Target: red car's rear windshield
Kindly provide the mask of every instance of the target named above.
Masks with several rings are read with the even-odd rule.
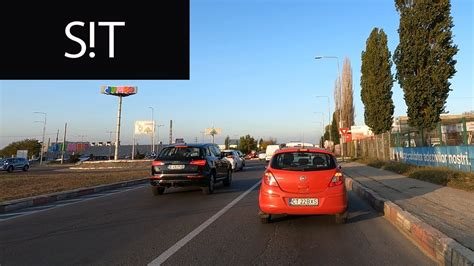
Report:
[[[325,153],[311,152],[287,152],[274,155],[274,156],[271,162],[271,167],[274,169],[294,171],[310,171],[327,170],[336,168],[336,163],[334,159],[331,155]]]

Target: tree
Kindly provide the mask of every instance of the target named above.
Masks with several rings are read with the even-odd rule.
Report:
[[[342,112],[342,123],[343,127],[350,128],[354,123],[354,116],[355,116],[353,100],[353,91],[352,74],[352,70],[350,60],[347,58],[345,58],[343,66],[342,77],[342,106],[341,104]]]
[[[375,134],[380,134],[390,130],[393,122],[394,105],[392,99],[393,76],[391,72],[391,55],[387,45],[387,36],[382,29],[374,28],[366,42],[366,50],[362,52],[361,77],[361,99],[364,105],[364,116],[365,124],[370,127]]]
[[[239,150],[246,154],[253,150],[256,150],[257,145],[257,141],[252,137],[249,135],[247,135],[243,137],[240,137],[239,146],[238,145]]]
[[[404,92],[404,96],[407,106],[408,124],[419,129],[433,129],[440,120],[440,114],[444,112],[447,98],[451,89],[449,79],[456,73],[455,66],[456,62],[453,58],[459,49],[453,43],[451,30],[453,26],[452,18],[450,14],[451,5],[449,0],[429,1],[395,0],[395,6],[400,15],[400,22],[398,31],[400,41],[394,53],[393,59],[396,65],[397,71],[396,78]]]
[[[259,141],[258,146],[259,150],[263,150],[262,146],[263,146],[264,141],[262,137]]]
[[[332,139],[334,143],[335,144],[339,144],[340,140],[339,139],[339,128],[337,120],[338,115],[338,111],[336,110],[333,114],[333,118],[331,126],[331,131]]]
[[[39,154],[41,150],[41,145],[39,141],[35,139],[27,139],[19,141],[10,143],[0,151],[0,156],[3,157],[7,157],[16,156],[17,152],[17,150],[28,150],[28,156],[30,157],[34,155],[35,156],[39,156]]]
[[[277,144],[277,139],[275,138],[271,138],[271,137],[267,140],[262,140],[261,144],[260,145],[260,149],[262,150],[266,150],[266,149],[268,145],[272,145]]]
[[[227,135],[224,142],[225,146],[225,149],[229,149],[230,143],[230,137],[228,136]]]

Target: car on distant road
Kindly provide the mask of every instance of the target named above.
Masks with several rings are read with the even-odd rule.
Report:
[[[245,154],[245,159],[249,159],[258,158],[257,153],[257,152],[253,150],[251,151],[246,155]]]
[[[29,162],[27,159],[23,158],[13,157],[14,158],[9,158],[1,159],[0,162],[0,170],[6,171],[10,173],[14,171],[15,170],[19,170],[28,171],[29,167]]]
[[[266,155],[265,159],[268,163],[275,152],[276,150],[280,149],[280,145],[268,145],[266,148],[265,155],[266,153]]]
[[[229,161],[232,167],[233,172],[234,171],[239,170],[243,170],[245,160],[243,160],[235,150],[223,150],[222,153],[222,157]]]
[[[260,218],[262,223],[267,223],[271,221],[272,215],[282,214],[297,215],[309,215],[324,214],[335,215],[336,223],[345,223],[347,218],[347,193],[344,182],[344,177],[340,167],[338,165],[335,157],[327,151],[315,148],[284,148],[277,151],[273,156],[264,174],[259,193],[259,198]]]
[[[218,146],[214,144],[175,144],[163,148],[152,163],[150,182],[154,196],[164,194],[165,189],[170,187],[197,186],[201,187],[204,194],[213,194],[215,183],[222,181],[225,186],[230,186],[232,181],[232,169],[231,165],[227,159],[223,158]]]

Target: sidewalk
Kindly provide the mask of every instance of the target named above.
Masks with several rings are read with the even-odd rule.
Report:
[[[434,184],[410,178],[387,171],[352,162],[347,162],[342,164],[342,168],[344,173],[366,187],[374,191],[381,197],[391,201],[399,206],[404,210],[468,248],[474,251],[474,193],[464,191]]]

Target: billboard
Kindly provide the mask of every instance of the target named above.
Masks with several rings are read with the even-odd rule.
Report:
[[[134,132],[135,135],[151,134],[153,133],[154,121],[135,121]]]
[[[121,96],[123,97],[133,95],[137,93],[137,87],[135,86],[102,86],[101,89],[101,93],[104,94],[108,95]]]
[[[351,130],[352,140],[359,140],[367,138],[373,136],[373,133],[368,126],[364,125],[365,126],[351,126]]]
[[[208,135],[217,135],[221,134],[222,130],[219,128],[206,128],[205,130],[205,134]]]

